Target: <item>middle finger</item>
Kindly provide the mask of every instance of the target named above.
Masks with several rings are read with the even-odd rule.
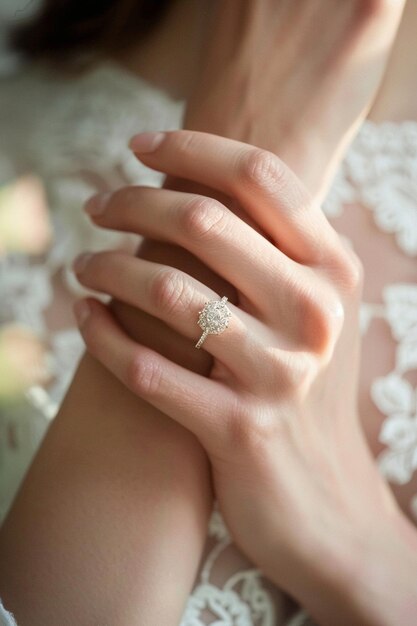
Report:
[[[90,199],[86,205],[86,210],[98,225],[102,227],[136,233],[147,237],[177,244],[188,250],[240,291],[252,304],[256,311],[265,313],[266,309],[276,310],[276,298],[285,299],[285,290],[289,288],[302,270],[301,266],[278,250],[273,244],[217,200],[200,195],[149,187],[126,187],[106,196],[100,194]]]

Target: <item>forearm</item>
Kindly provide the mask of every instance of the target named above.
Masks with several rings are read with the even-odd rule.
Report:
[[[63,624],[171,625],[177,625],[195,577],[206,535],[206,525],[211,503],[208,467],[205,454],[190,433],[129,392],[112,376],[87,355],[81,363],[68,394],[57,417],[49,430],[0,533],[0,594],[7,608],[15,613],[19,626],[52,626]]]

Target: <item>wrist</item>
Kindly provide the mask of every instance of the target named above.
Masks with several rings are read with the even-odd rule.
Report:
[[[237,78],[242,72],[233,71],[222,90],[223,95],[222,107],[218,107],[218,102],[207,97],[200,103],[199,96],[188,104],[184,120],[184,128],[212,133],[239,140],[272,152],[284,161],[295,173],[314,197],[320,199],[324,196],[342,155],[338,149],[341,143],[341,138],[312,120],[310,124],[300,124],[298,120],[281,119],[274,108],[270,111],[265,108],[265,101],[258,95],[252,103],[245,100],[257,91],[244,85],[243,79],[239,82]],[[240,102],[237,110],[235,102]]]

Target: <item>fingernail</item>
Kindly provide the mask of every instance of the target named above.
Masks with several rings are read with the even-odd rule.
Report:
[[[129,143],[129,147],[132,151],[140,153],[150,153],[154,151],[161,144],[164,139],[166,135],[164,132],[143,132],[132,137]]]
[[[78,274],[82,273],[86,267],[89,261],[93,255],[92,253],[84,253],[77,256],[73,264],[73,268],[75,273]]]
[[[85,323],[91,313],[91,309],[86,300],[80,300],[75,303],[73,308],[75,317],[79,326],[82,327]]]
[[[111,192],[103,192],[94,195],[88,199],[84,206],[84,210],[90,215],[94,216],[102,214],[104,211],[112,194]]]

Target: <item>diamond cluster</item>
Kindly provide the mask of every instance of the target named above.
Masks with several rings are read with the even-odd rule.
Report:
[[[227,297],[224,296],[221,300],[211,301],[206,303],[202,311],[199,312],[198,324],[206,333],[213,334],[218,334],[224,331],[228,326],[231,315],[231,311],[226,306]]]

